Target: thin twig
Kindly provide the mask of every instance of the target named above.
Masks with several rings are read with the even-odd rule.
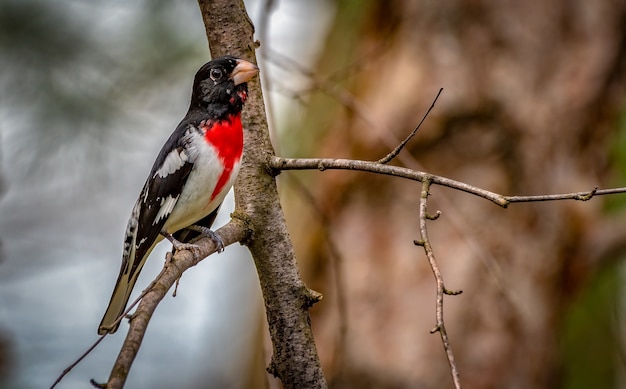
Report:
[[[448,178],[398,166],[383,165],[377,162],[345,159],[315,158],[287,158],[271,156],[268,163],[271,168],[277,170],[349,170],[369,172],[409,179],[421,182],[427,177],[432,180],[432,184],[443,186],[462,191],[488,200],[504,208],[511,203],[542,201],[567,200],[587,201],[596,196],[613,194],[626,193],[626,187],[603,189],[595,189],[591,191],[560,194],[527,196],[506,196]]]
[[[338,82],[328,82],[341,80],[351,73],[358,71],[358,67],[366,63],[369,64],[382,56],[378,52],[375,58],[357,61],[353,64],[325,77],[313,76],[313,72],[295,61],[281,54],[272,51],[271,61],[286,70],[298,72],[311,80],[311,85],[307,90],[294,91],[291,85],[280,86],[278,92],[296,101],[302,105],[306,104],[305,95],[317,90],[334,99],[357,117],[368,127],[377,130],[374,134],[386,146],[390,149],[396,148],[401,141],[394,135],[394,131],[371,115],[371,110]],[[485,247],[472,236],[472,231],[467,220],[458,213],[451,213],[449,217],[452,224],[465,240],[470,248],[482,262],[507,302],[514,306],[516,311],[522,311],[527,308],[519,302],[519,296],[516,296],[514,291],[506,287],[503,274],[499,264],[493,253]],[[425,170],[416,158],[409,153],[399,153],[397,158],[403,166],[415,170]],[[444,204],[452,205],[452,201],[446,193],[442,192],[437,199]]]
[[[443,311],[444,294],[455,295],[462,292],[456,291],[452,292],[445,288],[443,277],[437,263],[427,235],[427,220],[432,220],[432,217],[427,214],[427,201],[429,194],[429,190],[432,182],[431,177],[426,177],[422,182],[422,189],[420,198],[419,215],[419,221],[420,241],[416,241],[415,244],[423,247],[436,282],[436,325],[431,334],[439,331],[450,368],[453,381],[456,389],[461,389],[461,384],[458,370],[445,326]]]
[[[60,383],[63,378],[89,354],[93,351],[106,336],[106,334],[101,336],[82,354],[76,361],[71,364],[60,374],[52,385],[51,385],[50,389],[53,389],[56,385]]]
[[[392,130],[371,115],[372,110],[365,106],[357,97],[353,95],[338,82],[328,82],[341,80],[351,73],[358,71],[358,67],[382,57],[378,55],[370,60],[360,60],[349,66],[342,69],[334,74],[321,77],[296,61],[276,52],[272,52],[271,61],[286,70],[295,71],[310,79],[311,85],[306,90],[296,91],[290,85],[279,86],[279,92],[302,105],[306,104],[305,95],[315,91],[324,93],[338,102],[362,121],[368,128],[379,129],[373,134],[380,139],[382,143],[390,149],[396,148],[400,141]],[[468,221],[458,213],[449,214],[450,221],[484,265],[487,270],[508,303],[515,307],[516,311],[521,311],[526,309],[524,305],[519,302],[519,298],[514,291],[506,287],[503,274],[499,264],[493,253],[485,247],[473,237]],[[397,158],[403,166],[415,170],[424,170],[417,159],[409,153],[399,153]],[[444,204],[453,205],[448,195],[444,192],[439,195],[438,200]]]
[[[423,117],[420,121],[417,126],[397,147],[384,157],[376,161],[381,164],[386,164],[396,157],[417,132],[431,111],[434,107],[437,101],[443,90],[443,88],[440,88],[431,105],[428,109]]]
[[[511,203],[522,202],[550,201],[571,199],[581,201],[587,201],[596,196],[613,194],[626,193],[626,187],[605,189],[599,189],[596,186],[593,190],[585,192],[579,192],[563,194],[542,195],[528,196],[505,196],[506,200]]]
[[[392,130],[377,120],[371,113],[372,111],[347,89],[341,86],[338,81],[345,77],[351,70],[356,68],[364,63],[370,63],[377,58],[380,58],[380,54],[368,61],[358,61],[340,70],[329,76],[322,77],[298,62],[286,56],[275,51],[271,51],[271,57],[272,62],[286,70],[299,72],[303,76],[308,77],[311,83],[307,90],[295,91],[287,86],[278,91],[286,96],[298,101],[299,103],[304,104],[304,100],[303,95],[316,90],[324,93],[337,101],[348,110],[353,113],[371,129],[378,129],[375,134],[383,143],[389,149],[396,148],[400,141],[394,134]],[[397,156],[403,165],[415,169],[420,169],[421,165],[418,162],[412,155],[405,153]]]
[[[425,177],[429,177],[433,184],[444,186],[463,191],[489,200],[502,207],[506,207],[509,203],[503,196],[474,186],[450,179],[445,177],[433,175],[418,171],[402,167],[380,164],[376,162],[358,160],[314,158],[310,159],[298,158],[299,159],[277,157],[272,156],[269,161],[270,167],[277,170],[311,170],[315,169],[321,171],[331,169],[365,171],[380,174],[400,177],[422,182]]]
[[[53,389],[56,385],[60,383],[65,376],[84,359],[87,355],[91,353],[95,348],[108,334],[104,334],[97,339],[80,357],[66,368],[57,378],[50,388]],[[112,326],[114,326],[118,323],[129,314],[132,309],[137,305],[150,289],[154,284],[155,281],[153,281],[148,288],[145,289],[126,309],[113,323]],[[157,278],[162,274],[165,269],[165,267],[161,272]]]

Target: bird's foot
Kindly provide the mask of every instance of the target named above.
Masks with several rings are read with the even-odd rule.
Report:
[[[200,256],[200,252],[201,248],[198,245],[190,243],[183,243],[176,239],[173,235],[166,232],[161,232],[161,236],[162,235],[172,243],[173,247],[176,251],[187,250],[191,251],[195,259],[198,259]]]
[[[198,232],[204,236],[210,238],[214,243],[216,247],[217,252],[219,253],[223,252],[225,247],[221,237],[209,228],[207,227],[196,225],[192,225],[186,228]]]
[[[221,238],[214,232],[209,228],[203,226],[194,225],[187,227],[187,229],[198,232],[203,236],[210,238],[214,243],[216,247],[217,252],[220,253],[224,251],[224,244]],[[191,250],[196,258],[201,248],[197,245],[193,243],[185,243],[178,240],[171,234],[164,231],[160,233],[171,242],[175,250]]]

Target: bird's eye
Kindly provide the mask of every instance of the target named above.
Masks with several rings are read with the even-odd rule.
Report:
[[[222,72],[220,69],[211,69],[210,73],[210,77],[213,81],[217,81],[218,80],[221,78],[223,73]]]

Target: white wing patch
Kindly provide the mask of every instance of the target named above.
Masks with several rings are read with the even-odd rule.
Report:
[[[188,155],[184,149],[180,150],[174,149],[168,154],[160,168],[155,172],[153,177],[159,176],[160,178],[164,178],[180,169],[188,160]]]
[[[175,198],[170,195],[163,199],[162,199],[159,211],[156,216],[152,224],[155,225],[162,219],[167,218],[171,213],[173,209],[177,202],[180,195],[176,196]]]

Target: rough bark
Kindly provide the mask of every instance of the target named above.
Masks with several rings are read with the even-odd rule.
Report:
[[[269,159],[274,153],[270,140],[260,81],[257,76],[249,85],[249,95],[243,115],[245,143],[243,164],[235,187],[236,213],[247,220],[252,233],[251,238],[244,242],[252,253],[257,269],[265,303],[266,312],[273,348],[273,355],[268,371],[280,379],[285,388],[322,388],[327,387],[313,338],[308,309],[322,296],[307,288],[301,279],[279,199],[273,172],[268,166]],[[207,32],[210,50],[213,57],[229,54],[256,62],[254,50],[257,45],[253,40],[254,29],[242,1],[231,0],[205,1],[199,2]]]

